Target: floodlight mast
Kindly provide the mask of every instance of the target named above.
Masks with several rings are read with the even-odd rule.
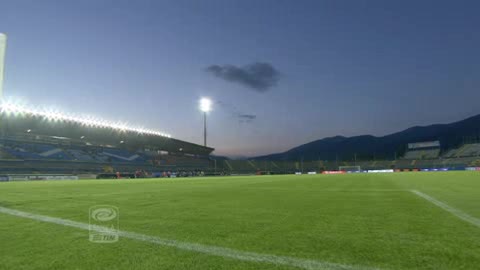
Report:
[[[204,112],[204,145],[206,148],[207,144],[207,134],[206,121],[207,115],[206,117],[206,112]]]
[[[1,33],[0,34],[0,100],[4,99],[3,98],[3,90],[4,72],[5,60],[5,56],[7,41],[7,37],[5,34]]]
[[[207,147],[207,114],[210,110],[211,112],[211,107],[212,103],[210,99],[206,98],[201,98],[200,101],[200,109],[203,113],[204,117],[204,146]]]

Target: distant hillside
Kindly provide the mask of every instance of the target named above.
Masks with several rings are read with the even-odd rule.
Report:
[[[251,158],[257,160],[299,160],[303,158],[305,160],[334,160],[338,158],[340,160],[352,160],[356,153],[358,160],[365,159],[394,159],[395,152],[399,157],[405,152],[407,143],[425,141],[440,140],[443,150],[448,149],[462,144],[466,137],[476,136],[480,135],[480,115],[478,115],[464,120],[448,124],[437,124],[423,127],[419,126],[413,127],[400,132],[395,133],[381,137],[377,137],[370,135],[366,135],[351,137],[336,136],[314,141],[291,149],[286,152]]]

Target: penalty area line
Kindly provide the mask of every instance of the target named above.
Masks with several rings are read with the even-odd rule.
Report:
[[[458,218],[467,222],[475,226],[480,228],[480,219],[479,219],[468,214],[447,204],[432,197],[424,193],[417,190],[411,190],[409,191],[420,197],[426,200],[440,208],[450,213]]]
[[[243,261],[259,263],[264,263],[294,267],[309,270],[373,270],[378,268],[351,265],[327,262],[315,260],[266,254],[237,250],[223,247],[186,242],[152,236],[133,232],[123,231],[118,231],[118,235],[122,237],[134,240],[152,243],[162,246],[172,247],[177,249],[200,253]],[[49,223],[85,230],[91,230],[99,232],[105,232],[108,228],[70,220],[31,213],[3,207],[0,207],[0,213],[7,214],[13,216]]]

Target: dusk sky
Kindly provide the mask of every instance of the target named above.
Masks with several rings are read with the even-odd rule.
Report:
[[[200,97],[209,97],[215,102],[214,109],[208,116],[209,145],[216,148],[215,154],[249,156],[279,152],[310,141],[336,135],[352,136],[365,134],[384,135],[416,125],[453,122],[480,113],[480,1],[373,1],[345,0],[327,1],[207,0],[173,1],[67,0],[49,1],[0,0],[0,31],[8,35],[4,92],[5,99],[22,101],[36,107],[52,107],[66,112],[128,122],[132,126],[145,127],[169,133],[174,137],[199,144],[203,143],[203,120],[197,104]]]

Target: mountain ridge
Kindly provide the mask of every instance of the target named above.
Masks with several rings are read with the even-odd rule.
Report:
[[[440,140],[442,150],[458,146],[464,142],[466,137],[480,137],[480,114],[459,121],[446,124],[433,124],[425,126],[415,126],[393,133],[382,136],[366,135],[362,135],[347,137],[339,135],[325,138],[309,142],[290,149],[284,152],[254,157],[250,159],[257,160],[333,160],[337,159],[342,160],[351,160],[355,156],[359,159],[392,159],[403,154],[408,143]]]

